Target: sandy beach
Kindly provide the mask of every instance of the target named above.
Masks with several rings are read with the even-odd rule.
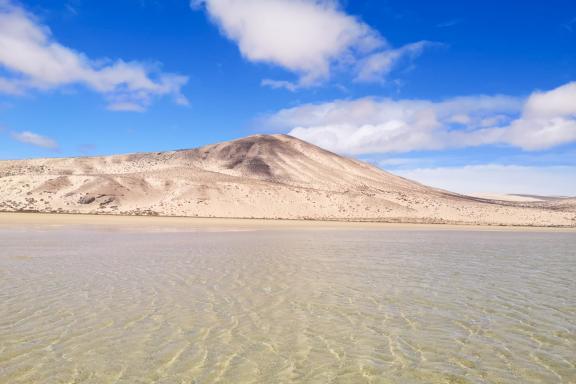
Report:
[[[576,228],[570,227],[503,226],[497,225],[429,224],[344,221],[300,220],[260,219],[216,218],[171,217],[76,214],[15,213],[0,212],[0,228],[38,226],[47,227],[78,226],[147,229],[204,230],[273,230],[296,229],[323,230],[328,229],[339,230],[442,230],[465,231],[519,231],[576,233]]]

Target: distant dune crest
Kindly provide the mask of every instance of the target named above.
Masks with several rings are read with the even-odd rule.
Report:
[[[189,150],[83,158],[41,159],[0,162],[0,211],[26,211],[107,214],[290,219],[358,220],[366,221],[556,226],[576,226],[576,199],[563,199],[539,201],[505,201],[459,195],[430,187],[393,175],[363,162],[340,156],[290,136],[278,135],[257,135]]]

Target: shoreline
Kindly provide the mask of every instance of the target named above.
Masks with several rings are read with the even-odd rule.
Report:
[[[481,224],[388,222],[341,220],[275,219],[191,217],[181,216],[146,216],[83,214],[53,213],[23,212],[0,212],[0,229],[25,226],[46,226],[50,227],[75,226],[107,227],[146,228],[167,228],[195,230],[228,229],[269,230],[296,229],[321,230],[326,229],[339,230],[441,230],[464,231],[484,231],[543,232],[559,232],[576,233],[576,227],[487,225]]]

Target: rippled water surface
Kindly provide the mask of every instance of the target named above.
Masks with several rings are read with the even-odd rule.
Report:
[[[164,232],[145,230],[103,230],[72,228],[44,230],[0,230],[0,383],[490,383],[576,383],[576,236],[572,233],[538,233],[405,230],[309,230]]]

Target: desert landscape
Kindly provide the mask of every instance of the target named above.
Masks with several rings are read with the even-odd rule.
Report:
[[[206,0],[162,1],[0,0],[0,384],[488,384],[576,384],[576,1],[570,0],[540,2],[482,1]]]
[[[256,135],[194,149],[97,157],[36,159],[30,160],[0,161],[0,211],[124,215],[147,215],[232,218],[289,219],[492,225],[543,226],[576,227],[576,198],[543,199],[523,198],[498,199],[468,196],[433,188],[399,177],[363,162],[335,154],[288,135],[274,134],[270,135]]]

